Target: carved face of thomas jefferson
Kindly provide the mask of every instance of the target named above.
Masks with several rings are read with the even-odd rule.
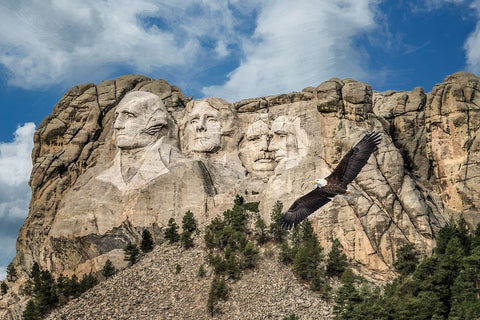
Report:
[[[226,139],[234,133],[236,116],[231,104],[224,100],[219,98],[205,98],[205,99],[190,101],[185,108],[185,114],[183,119],[181,128],[182,136],[182,149],[187,152],[204,153],[214,153],[227,147],[226,143]]]
[[[206,101],[200,101],[194,105],[189,115],[189,121],[186,126],[186,130],[189,130],[190,138],[189,144],[192,151],[197,152],[213,152],[219,149],[221,145],[221,124],[219,120],[219,111],[214,108]]]
[[[126,150],[131,150],[145,147],[157,141],[162,130],[165,131],[168,124],[168,119],[169,115],[161,99],[156,95],[151,93],[139,91],[127,93],[118,106],[116,110],[116,118],[114,123],[114,127],[116,135],[116,144],[119,149]]]

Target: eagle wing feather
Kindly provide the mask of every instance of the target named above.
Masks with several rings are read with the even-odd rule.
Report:
[[[316,188],[303,196],[297,199],[285,213],[281,220],[281,226],[285,229],[289,229],[297,225],[311,214],[330,201],[337,194],[344,193],[349,183],[353,181],[367,162],[370,156],[376,149],[381,140],[381,135],[377,132],[371,132],[363,137],[348,153],[344,155],[340,162],[330,175],[326,179],[328,184],[323,188]]]
[[[297,225],[307,217],[314,212],[324,205],[328,203],[336,195],[328,193],[323,190],[319,188],[315,188],[315,189],[311,191],[303,196],[297,199],[285,213],[281,220],[281,226],[285,229],[289,229]]]
[[[333,171],[326,179],[329,184],[339,184],[344,188],[353,181],[367,162],[370,156],[376,149],[381,140],[381,135],[377,132],[371,132],[363,137],[342,159],[335,169]]]

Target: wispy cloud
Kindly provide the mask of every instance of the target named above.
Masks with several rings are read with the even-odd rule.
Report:
[[[6,268],[4,267],[0,267],[0,281],[4,280],[6,277]]]
[[[14,134],[14,140],[11,142],[0,142],[0,183],[13,187],[28,182],[29,177],[32,166],[31,159],[31,153],[33,146],[33,134],[35,130],[35,124],[31,123],[27,123],[22,126],[18,127]]]
[[[219,96],[233,101],[237,99],[301,89],[306,86],[314,85],[333,76],[364,78],[369,71],[362,67],[362,55],[353,44],[353,38],[375,27],[373,7],[377,1],[362,0],[358,1],[296,1],[281,0],[269,2],[262,8],[257,20],[257,25],[253,37],[245,40],[242,44],[245,56],[240,66],[229,74],[229,79],[223,84],[204,88],[203,92],[207,95]]]
[[[464,47],[465,51],[466,59],[467,70],[474,73],[479,74],[480,72],[480,0],[476,0],[471,3],[471,7],[476,13],[478,19],[475,30],[469,35],[465,43]]]
[[[96,81],[92,76],[98,77],[107,76],[118,68],[130,68],[136,72],[147,73],[162,67],[191,66],[203,59],[214,59],[227,53],[228,44],[238,39],[234,31],[236,27],[234,15],[253,10],[249,2],[207,0],[200,2],[192,0],[174,2],[170,1],[138,0],[139,1],[115,0],[74,2],[66,0],[48,1],[29,0],[19,1],[3,1],[0,5],[0,62],[7,70],[9,84],[25,88],[36,88],[63,82],[76,84],[83,81]],[[206,47],[205,43],[213,43],[212,48]]]
[[[120,69],[150,75],[164,68],[173,73],[178,72],[187,77],[208,69],[218,61],[235,58],[237,62],[229,65],[240,67],[224,71],[230,73],[226,83],[206,87],[203,91],[206,95],[217,95],[231,100],[258,95],[270,94],[314,84],[333,76],[363,77],[367,72],[361,65],[362,56],[353,44],[353,38],[374,26],[374,8],[378,0],[339,1],[321,2],[310,0],[299,1],[273,0],[262,2],[250,0],[200,1],[188,0],[175,2],[164,0],[115,1],[111,0],[74,2],[65,0],[49,1],[28,0],[18,1],[9,0],[0,3],[0,62],[6,70],[9,84],[25,88],[39,88],[59,83],[68,86],[83,82],[103,80]]]
[[[14,135],[14,141],[5,143],[5,142],[0,143],[0,245],[0,278],[2,278],[2,273],[15,254],[15,243],[17,235],[17,231],[21,224],[28,214],[28,206],[31,196],[31,191],[28,185],[29,178],[32,166],[31,159],[31,153],[33,146],[33,134],[36,126],[32,123],[27,123],[22,126],[18,127]]]

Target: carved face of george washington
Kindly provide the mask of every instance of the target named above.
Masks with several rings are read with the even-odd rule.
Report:
[[[127,93],[118,106],[116,110],[116,118],[114,123],[114,127],[116,136],[116,144],[119,149],[126,150],[136,149],[145,147],[157,141],[162,132],[165,134],[168,124],[169,115],[161,99],[156,95],[151,93],[139,91]]]

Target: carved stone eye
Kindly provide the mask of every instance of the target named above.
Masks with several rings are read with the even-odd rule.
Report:
[[[247,140],[250,141],[256,141],[260,139],[260,135],[249,135],[251,136],[247,136]]]

